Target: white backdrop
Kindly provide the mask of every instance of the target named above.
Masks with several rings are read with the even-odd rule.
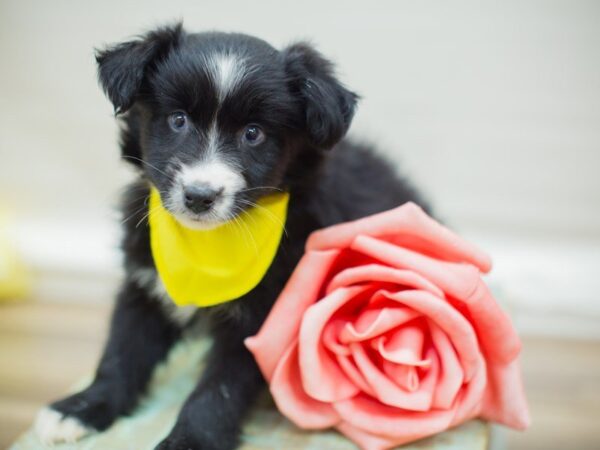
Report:
[[[522,276],[530,248],[532,270],[546,263],[575,264],[563,280],[566,290],[557,295],[556,303],[562,303],[574,276],[595,278],[587,262],[582,264],[581,253],[557,253],[547,242],[581,249],[585,258],[597,261],[600,225],[600,1],[430,2],[372,1],[155,1],[104,0],[95,2],[56,0],[0,0],[0,206],[15,212],[24,253],[53,264],[59,253],[62,266],[114,268],[114,259],[108,253],[114,240],[112,208],[128,172],[118,160],[116,130],[111,107],[97,86],[92,47],[118,41],[156,25],[182,18],[188,30],[217,29],[253,33],[279,47],[298,38],[310,38],[324,54],[337,61],[341,79],[363,96],[351,134],[374,143],[420,185],[446,220],[471,237],[484,236],[501,261],[511,246],[523,261],[499,267],[511,279],[517,269]],[[578,296],[591,300],[594,284]]]

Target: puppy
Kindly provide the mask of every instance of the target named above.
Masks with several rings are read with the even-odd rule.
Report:
[[[424,204],[414,190],[366,146],[342,141],[352,120],[358,98],[335,78],[331,63],[309,45],[301,42],[278,51],[260,39],[245,35],[214,32],[190,34],[179,25],[165,27],[97,52],[99,79],[121,122],[121,156],[138,170],[138,179],[130,186],[122,202],[125,232],[123,242],[125,278],[116,300],[108,341],[91,386],[51,405],[39,414],[36,427],[44,442],[73,441],[89,433],[105,431],[119,416],[131,413],[146,388],[153,371],[198,316],[205,316],[214,340],[203,375],[180,411],[176,424],[156,449],[232,449],[237,446],[240,424],[265,382],[242,341],[259,329],[302,254],[307,236],[314,230],[392,208],[410,200]],[[224,223],[275,189],[290,193],[286,229],[274,260],[261,282],[247,294],[214,308],[177,308],[167,294],[155,270],[149,239],[147,202],[151,185],[158,190],[168,211],[185,227],[208,229]],[[209,314],[216,308],[221,314]]]

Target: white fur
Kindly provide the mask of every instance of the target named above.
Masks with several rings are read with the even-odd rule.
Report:
[[[234,193],[245,186],[245,181],[242,175],[236,170],[229,165],[215,157],[211,157],[208,161],[201,161],[191,166],[183,166],[178,178],[184,185],[201,184],[205,184],[214,189],[223,189],[223,194],[230,194]]]
[[[207,144],[203,160],[210,160],[215,159],[217,154],[220,142],[220,138],[219,133],[217,128],[217,124],[216,120],[213,120],[208,131],[207,136]]]
[[[131,277],[139,286],[143,288],[155,299],[159,301],[163,310],[170,320],[180,326],[184,326],[190,321],[197,310],[196,306],[178,306],[173,302],[155,269],[145,268],[138,268],[131,273]]]
[[[38,414],[34,426],[35,431],[42,443],[46,445],[51,445],[63,442],[73,443],[85,436],[94,432],[95,430],[82,424],[79,420],[73,417],[66,417],[61,413],[50,408],[44,408]]]
[[[232,53],[216,53],[210,57],[208,65],[212,77],[216,85],[219,100],[222,102],[225,98],[242,80],[246,71],[245,60]]]
[[[208,151],[204,158],[191,166],[182,166],[175,183],[170,193],[170,210],[180,223],[187,227],[195,229],[211,229],[228,220],[232,217],[235,194],[246,186],[245,180],[239,171],[221,159],[216,150]],[[183,203],[183,193],[184,187],[194,185],[205,184],[216,190],[222,190],[222,194],[217,199],[212,208],[203,215],[198,217],[192,217]]]

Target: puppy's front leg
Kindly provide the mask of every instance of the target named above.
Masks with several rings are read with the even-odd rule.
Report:
[[[220,329],[214,336],[215,341],[206,366],[206,370],[199,384],[184,404],[177,421],[170,434],[157,446],[156,450],[229,450],[237,447],[241,421],[265,383],[252,356],[243,344],[243,339],[250,333],[244,333],[237,328]]]
[[[65,441],[73,441],[91,432],[104,430],[110,426],[118,416],[128,413],[135,405],[140,395],[144,390],[157,363],[163,360],[174,342],[180,337],[181,331],[178,325],[170,321],[161,308],[160,303],[134,281],[126,281],[122,287],[117,299],[112,319],[109,338],[92,384],[82,391],[54,403],[39,413],[36,423],[36,429],[41,440],[50,443]]]

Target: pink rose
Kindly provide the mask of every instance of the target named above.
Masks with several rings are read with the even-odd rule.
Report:
[[[308,242],[306,252],[259,333],[246,341],[266,379],[279,410],[300,428],[311,429],[335,427],[366,450],[385,449],[437,433],[475,417],[480,417],[520,429],[528,426],[529,416],[517,359],[521,345],[509,319],[498,306],[480,275],[492,267],[488,256],[429,217],[416,204],[408,203],[401,207],[359,220],[330,227],[313,233]]]

